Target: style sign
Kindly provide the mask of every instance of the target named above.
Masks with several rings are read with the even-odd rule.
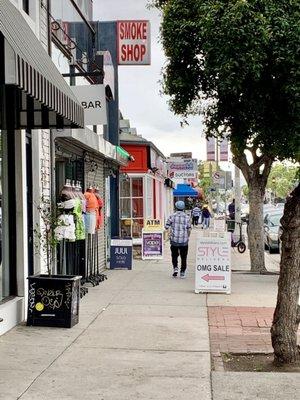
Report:
[[[93,85],[73,86],[70,87],[77,98],[84,109],[84,119],[85,125],[107,125],[107,111],[106,102],[105,85],[100,84],[98,85]]]
[[[163,235],[163,231],[150,232],[146,230],[142,229],[142,259],[144,260],[155,259],[162,259],[163,257],[163,246],[164,240]]]
[[[227,232],[203,231],[198,237],[197,241],[196,256],[195,285],[195,293],[205,292],[213,292],[230,294],[231,290],[231,235]]]
[[[150,65],[151,61],[151,34],[150,21],[129,20],[131,21],[117,21],[117,29],[118,51],[118,65]]]
[[[132,247],[132,238],[122,238],[120,239],[111,239],[110,256],[110,269],[125,269],[132,270],[132,260],[133,256]]]

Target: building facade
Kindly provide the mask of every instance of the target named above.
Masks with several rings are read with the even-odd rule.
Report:
[[[71,86],[91,86],[96,84],[105,86],[105,109],[109,108],[113,90],[103,79],[104,58],[95,47],[97,30],[92,22],[92,0],[39,1],[33,0],[1,0],[0,27],[0,169],[1,209],[0,320],[0,335],[26,319],[28,292],[27,277],[32,274],[47,273],[47,264],[45,254],[37,245],[36,231],[43,228],[43,219],[40,212],[41,204],[52,204],[55,208],[61,201],[62,189],[67,182],[79,184],[84,192],[91,187],[95,188],[102,203],[101,215],[102,221],[88,243],[88,239],[61,242],[54,257],[53,272],[64,274],[80,274],[86,276],[93,270],[102,271],[106,266],[111,226],[110,215],[111,179],[115,179],[120,167],[128,164],[128,155],[102,134],[110,128],[100,123],[91,125],[84,122],[86,118],[82,104],[74,94]],[[91,250],[93,255],[93,263],[89,262]]]
[[[122,237],[133,237],[133,244],[140,245],[142,237],[142,231],[145,219],[160,219],[163,225],[167,218],[173,211],[173,189],[174,185],[167,175],[167,166],[164,155],[150,142],[140,136],[131,128],[125,128],[120,136],[120,142],[123,148],[133,157],[134,161],[127,166],[121,168],[120,185],[120,233]]]

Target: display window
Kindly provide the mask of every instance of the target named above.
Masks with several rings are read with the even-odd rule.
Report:
[[[145,177],[130,177],[127,175],[122,175],[120,179],[120,204],[121,226],[121,236],[126,237],[141,238],[144,223],[145,213],[145,208],[147,209],[146,199],[144,195],[145,191]]]

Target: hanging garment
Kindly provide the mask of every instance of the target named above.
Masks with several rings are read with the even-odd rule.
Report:
[[[92,192],[85,192],[84,195],[86,199],[86,210],[87,212],[91,211],[95,211],[98,207],[98,201],[94,193]]]
[[[76,240],[75,229],[74,216],[71,214],[63,214],[58,217],[58,225],[55,229],[55,235],[56,239],[60,241],[61,240],[66,239],[64,240],[74,241]]]
[[[87,211],[85,215],[84,214],[85,224],[85,233],[88,234],[95,234],[96,226],[96,221],[97,217],[96,216],[96,211]]]
[[[97,196],[98,205],[97,222],[96,229],[100,229],[103,225],[104,220],[104,216],[103,212],[104,202],[100,196]]]
[[[76,198],[78,199],[75,199],[75,206],[73,211],[75,219],[75,232],[76,240],[84,240],[85,238],[85,225],[83,220],[82,207],[82,202],[80,198]]]

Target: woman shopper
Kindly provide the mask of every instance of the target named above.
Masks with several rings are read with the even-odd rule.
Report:
[[[188,243],[191,230],[191,225],[189,216],[184,212],[185,207],[185,203],[182,201],[178,201],[174,204],[177,211],[170,216],[167,221],[165,227],[167,230],[170,229],[170,239],[172,260],[173,270],[173,278],[177,277],[179,271],[178,266],[178,258],[180,254],[181,261],[180,278],[185,278],[185,276],[187,265]]]
[[[205,229],[209,228],[210,224],[211,214],[208,208],[208,205],[204,205],[202,211],[202,220],[203,228]]]

